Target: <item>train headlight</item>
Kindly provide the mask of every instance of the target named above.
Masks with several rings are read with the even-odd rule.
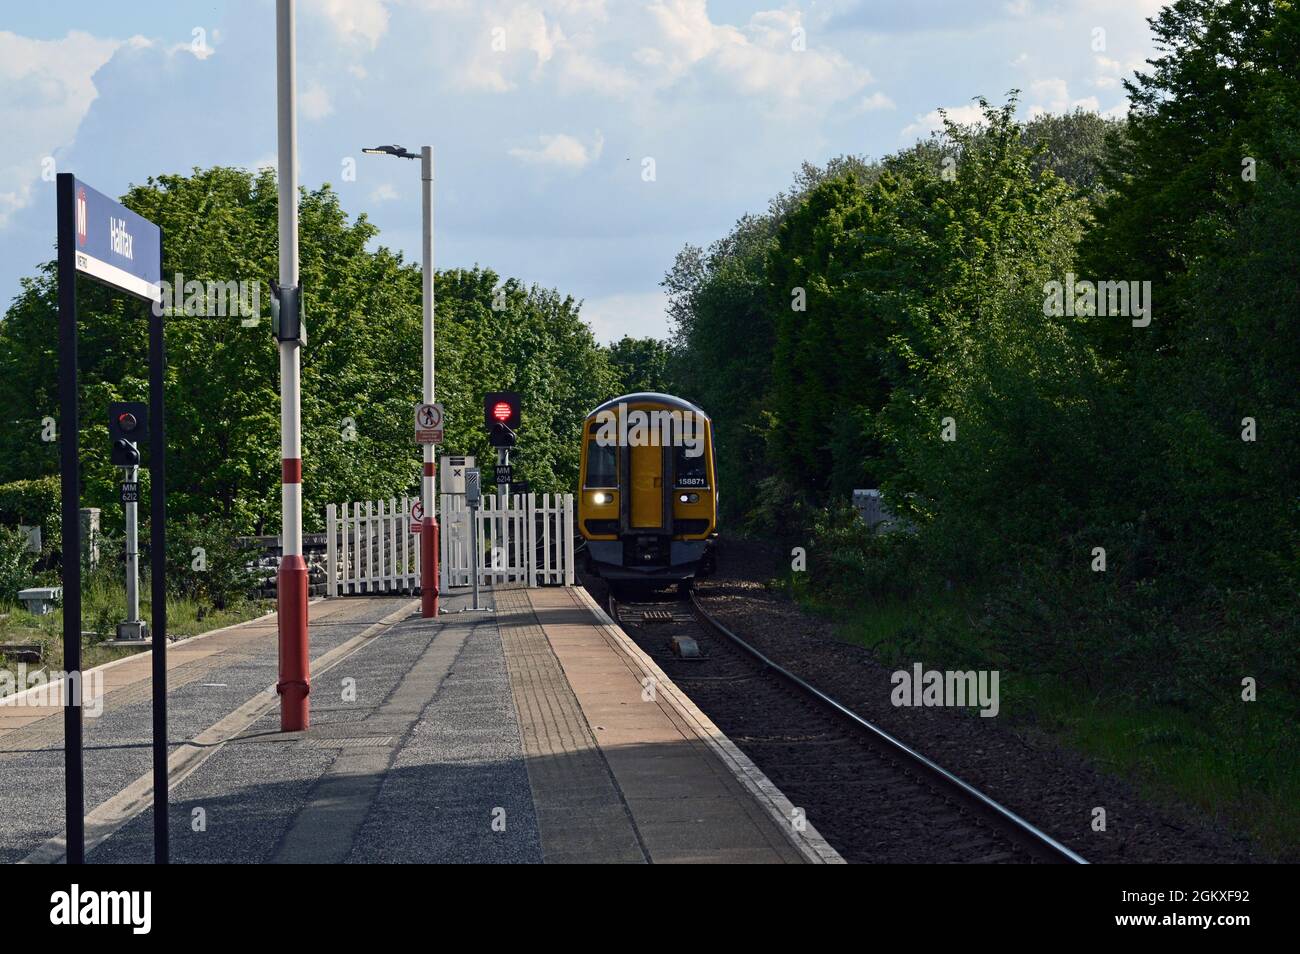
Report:
[[[699,499],[699,495],[695,493],[683,493],[679,495],[679,501],[682,503],[696,503]]]
[[[593,502],[598,505],[602,505],[612,502],[612,494],[601,492],[593,494]]]

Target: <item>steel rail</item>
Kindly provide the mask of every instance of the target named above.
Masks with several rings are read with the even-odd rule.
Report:
[[[962,802],[974,808],[985,818],[1041,860],[1063,864],[1088,864],[1087,860],[1023,818],[884,730],[772,660],[712,616],[701,604],[693,591],[689,598],[696,616],[702,623],[728,639],[779,676],[834,710],[871,735],[877,744],[953,794]]]

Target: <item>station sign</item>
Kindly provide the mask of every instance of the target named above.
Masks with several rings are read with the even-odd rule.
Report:
[[[75,266],[77,271],[120,290],[156,303],[161,302],[161,231],[158,226],[79,180],[74,178],[75,248]]]

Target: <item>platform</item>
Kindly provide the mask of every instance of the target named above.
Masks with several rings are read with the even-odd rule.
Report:
[[[179,862],[835,863],[841,859],[775,788],[580,588],[485,590],[494,613],[465,612],[468,594],[451,594],[438,621],[419,619],[417,601],[393,597],[337,599],[312,603],[312,726],[306,733],[281,734],[274,691],[276,648],[274,616],[177,643],[168,649],[172,860]],[[145,863],[152,858],[148,655],[106,666],[103,714],[85,720],[88,861]],[[62,861],[62,719],[60,710],[0,707],[0,861]]]

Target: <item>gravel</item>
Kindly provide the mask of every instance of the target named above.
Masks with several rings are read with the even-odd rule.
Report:
[[[881,664],[869,650],[837,640],[830,623],[811,615],[765,585],[775,575],[772,549],[729,539],[720,552],[719,574],[698,584],[697,595],[711,614],[772,659],[985,792],[1095,863],[1236,863],[1265,860],[1255,856],[1247,838],[1191,807],[1169,802],[1157,803],[1139,793],[1131,782],[1106,771],[1081,754],[1065,748],[1034,726],[1009,724],[1005,718],[980,718],[976,711],[942,707],[895,707],[890,701],[892,667]],[[1094,808],[1105,808],[1106,831],[1093,831]],[[927,669],[941,666],[940,660],[924,660]]]

